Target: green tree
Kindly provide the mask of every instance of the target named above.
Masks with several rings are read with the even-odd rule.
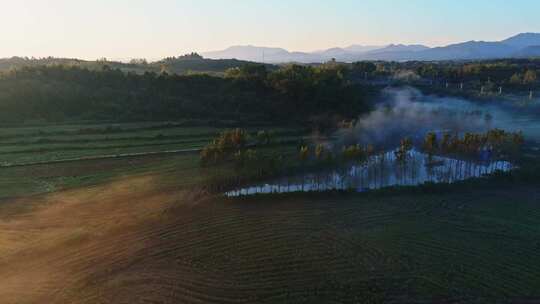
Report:
[[[240,67],[233,68],[229,69],[225,72],[225,77],[230,78],[239,79],[247,81],[254,81],[261,82],[266,81],[267,76],[268,72],[265,65],[257,64],[248,64]]]
[[[373,73],[377,70],[377,66],[373,63],[368,61],[362,61],[358,62],[354,62],[352,65],[352,72],[356,75],[360,77],[363,77],[367,75],[371,75]]]

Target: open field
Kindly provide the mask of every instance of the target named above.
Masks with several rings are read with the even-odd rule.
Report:
[[[3,279],[0,288],[1,303],[342,303],[400,303],[451,302],[455,301],[491,303],[493,298],[531,303],[540,297],[540,239],[539,188],[537,184],[531,185],[510,183],[495,190],[483,186],[453,185],[436,192],[396,190],[365,194],[345,194],[264,196],[234,200],[204,195],[196,191],[197,179],[190,178],[200,170],[189,161],[189,156],[177,156],[167,161],[177,169],[154,163],[153,174],[146,172],[135,173],[98,185],[4,201],[0,210],[0,271]]]
[[[209,169],[200,168],[197,153],[184,153],[76,161],[1,168],[0,173],[0,295],[1,303],[349,303],[495,303],[533,303],[540,299],[540,212],[540,187],[537,179],[523,180],[502,177],[438,187],[395,189],[366,193],[307,193],[229,199],[200,190]],[[159,131],[182,140],[193,139],[208,140],[215,129],[175,127],[155,131],[136,126],[137,130],[122,129],[104,134],[80,134],[80,127],[41,130],[45,138],[68,141],[75,146],[104,143],[153,136]],[[16,158],[11,152],[39,139],[35,129],[4,134],[5,154]],[[525,150],[529,158],[528,171],[538,165],[538,150],[532,147]],[[292,131],[282,130],[278,139],[298,138]],[[159,151],[153,140],[141,139],[150,151]]]
[[[124,123],[122,124],[100,124],[54,125],[2,128],[0,135],[0,198],[56,191],[64,188],[84,186],[106,181],[119,176],[129,176],[143,172],[152,172],[173,171],[187,162],[192,167],[198,167],[198,150],[226,128],[185,126],[173,123]],[[306,133],[291,128],[274,128],[276,144],[290,145],[299,141]],[[254,127],[248,130],[253,133],[266,128]]]
[[[3,128],[0,132],[0,163],[5,166],[78,158],[108,156],[137,153],[150,153],[181,150],[198,149],[204,146],[225,128],[221,127],[197,127],[171,123],[126,123],[124,124],[65,125],[48,125],[40,126]],[[277,142],[297,141],[307,132],[286,128],[271,128],[275,133]],[[263,127],[252,127],[247,130],[252,133],[266,129]]]
[[[448,1],[315,1],[135,1],[24,1],[3,1],[0,28],[6,28],[0,50],[0,304],[540,304],[540,34],[539,1],[471,1],[465,6]]]

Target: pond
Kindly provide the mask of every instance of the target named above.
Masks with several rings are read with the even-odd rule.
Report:
[[[259,194],[324,191],[335,190],[349,190],[361,192],[373,189],[379,189],[394,186],[411,186],[424,184],[429,182],[434,183],[450,183],[491,174],[497,171],[509,171],[513,169],[513,165],[506,161],[492,161],[478,162],[455,159],[438,156],[434,156],[430,159],[427,155],[415,150],[410,150],[405,161],[398,160],[393,151],[371,157],[366,161],[351,164],[342,168],[310,173],[294,176],[287,176],[264,183],[252,185],[225,193],[226,196],[231,197]]]

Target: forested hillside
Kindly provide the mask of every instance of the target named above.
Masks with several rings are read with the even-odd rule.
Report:
[[[71,58],[57,58],[53,57],[39,58],[18,57],[4,58],[0,58],[0,71],[6,71],[28,67],[51,66],[59,65],[68,66],[73,66],[95,70],[100,70],[106,67],[114,69],[118,69],[124,72],[134,72],[140,74],[147,72],[154,72],[158,73],[165,72],[172,74],[184,75],[198,73],[204,73],[216,75],[222,75],[227,69],[239,67],[247,64],[251,64],[251,62],[233,59],[219,59],[217,60],[204,58],[196,53],[192,53],[180,56],[168,57],[158,61],[153,62],[149,62],[145,59],[133,59],[128,62],[123,62],[111,60],[104,58],[91,61]],[[270,70],[277,69],[277,66],[269,65],[264,65]]]

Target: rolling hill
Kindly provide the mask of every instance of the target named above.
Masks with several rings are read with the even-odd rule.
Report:
[[[159,73],[164,71],[170,74],[174,74],[183,75],[193,73],[222,74],[228,69],[243,66],[252,62],[244,60],[230,59],[208,59],[194,53],[176,57],[170,57],[154,62],[148,62],[141,60],[129,62],[125,62],[102,60],[91,61],[78,59],[49,57],[45,58],[32,58],[22,57],[0,58],[0,72],[25,67],[48,66],[55,66],[59,65],[86,68],[92,70],[101,70],[106,67],[113,69],[118,69],[124,72],[133,72],[138,74],[142,74],[146,72],[152,72]],[[271,70],[276,67],[267,64],[267,68]]]

